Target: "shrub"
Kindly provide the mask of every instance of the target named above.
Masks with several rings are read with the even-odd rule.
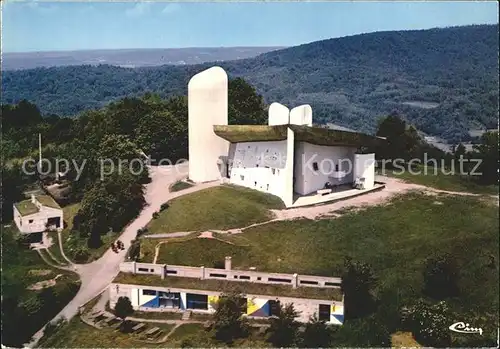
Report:
[[[326,324],[325,321],[320,321],[316,315],[310,318],[308,323],[305,326],[304,331],[301,336],[300,347],[309,348],[323,348],[330,347],[331,337],[332,333],[330,329]]]
[[[128,251],[127,256],[129,260],[137,261],[140,255],[140,241],[138,240],[132,240]]]
[[[280,310],[278,316],[270,318],[270,326],[268,330],[268,336],[267,340],[275,347],[290,347],[294,346],[298,339],[299,323],[295,319],[298,317],[299,313],[294,309],[293,304],[288,304],[284,306],[280,305]]]
[[[247,336],[248,334],[248,328],[246,319],[242,315],[242,297],[237,293],[232,293],[228,295],[222,295],[219,299],[218,303],[215,305],[216,311],[213,316],[213,324],[212,328],[215,334],[215,338],[229,344],[235,339]]]
[[[131,333],[133,332],[133,328],[136,324],[132,321],[129,320],[125,320],[120,324],[119,329],[121,333]]]
[[[119,298],[115,306],[114,312],[116,316],[122,319],[123,319],[132,314],[133,314],[134,311],[129,298],[127,297],[119,297]]]
[[[391,345],[390,333],[383,323],[373,315],[368,317],[346,321],[342,326],[335,326],[331,329],[332,333],[331,343],[338,347],[353,347],[357,348],[362,347],[387,347]]]
[[[146,227],[141,227],[143,228],[138,229],[136,234],[136,238],[138,238],[144,234],[148,232],[148,228]]]
[[[169,208],[169,204],[167,203],[163,203],[165,204],[162,204],[160,208],[160,212],[161,212]]]
[[[73,250],[73,254],[72,259],[77,263],[86,263],[90,255],[89,249],[85,246],[80,246]]]
[[[431,258],[426,261],[424,272],[424,293],[433,298],[440,300],[452,297],[457,296],[459,292],[458,285],[458,269],[454,260],[448,255],[443,255],[435,258]]]
[[[369,265],[361,262],[353,262],[350,258],[346,258],[344,262],[344,271],[342,277],[341,289],[344,294],[344,300],[346,312],[346,318],[355,318],[363,316],[372,312],[375,306],[374,300],[371,294],[371,290],[375,283],[375,278]]]
[[[154,219],[158,218],[159,214],[159,212],[154,212],[152,216],[153,220]]]
[[[427,303],[422,300],[418,300],[415,304],[408,306],[402,308],[401,313],[402,324],[405,329],[411,331],[419,343],[425,346],[442,347],[450,346],[451,342],[450,330],[447,328],[452,324],[449,317],[450,313],[447,305],[444,301],[434,304]]]

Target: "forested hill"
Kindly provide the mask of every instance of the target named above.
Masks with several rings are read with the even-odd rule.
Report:
[[[263,54],[254,58],[220,63],[232,77],[243,77],[256,87],[267,103],[278,101],[291,107],[304,103],[312,104],[315,122],[330,122],[370,132],[374,130],[378,119],[396,109],[422,131],[451,140],[465,140],[469,129],[497,128],[498,96],[498,24],[470,26],[427,30],[380,32],[320,41]],[[83,110],[95,108],[121,97],[141,95],[149,91],[165,96],[185,93],[189,77],[213,64],[187,66],[168,66],[132,69],[109,66],[76,66],[4,72],[2,77],[3,103],[14,103],[24,98],[36,104],[43,112],[61,115],[74,115]]]

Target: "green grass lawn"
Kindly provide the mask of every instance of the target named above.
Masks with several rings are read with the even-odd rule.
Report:
[[[174,199],[170,203],[170,207],[161,213],[158,218],[152,220],[148,225],[149,233],[167,233],[185,231],[201,231],[213,229],[226,229],[242,227],[271,219],[272,215],[269,209],[284,207],[280,199],[276,197],[250,189],[231,186],[221,186],[203,190]]]
[[[190,188],[190,187],[194,186],[193,185],[187,182],[183,181],[178,181],[173,184],[169,187],[170,192],[175,192]]]
[[[140,256],[138,261],[146,263],[152,263],[156,252],[156,247],[159,243],[164,242],[171,243],[175,243],[187,241],[195,238],[201,234],[199,233],[193,233],[183,237],[166,238],[162,239],[152,239],[141,237],[140,240]],[[160,255],[163,249],[163,248],[164,243],[160,248]]]
[[[171,264],[184,265],[199,266],[203,265],[210,268],[224,268],[225,256],[231,256],[233,264],[236,268],[252,260],[250,255],[250,249],[245,247],[222,242],[214,239],[196,238],[185,242],[169,242],[161,246],[157,262],[160,264],[164,263]]]
[[[377,289],[379,293],[396,292],[398,297],[408,299],[421,296],[423,263],[430,255],[448,252],[455,256],[459,264],[461,277],[460,284],[462,292],[456,304],[475,306],[485,309],[498,309],[498,277],[497,270],[486,267],[491,254],[498,260],[499,234],[498,207],[473,197],[442,195],[435,197],[414,193],[394,198],[391,205],[377,206],[356,212],[350,212],[339,218],[330,220],[300,220],[275,222],[247,229],[244,234],[220,236],[239,245],[234,246],[218,241],[197,239],[186,242],[169,244],[161,248],[161,262],[169,264],[214,265],[230,254],[233,258],[233,267],[245,269],[252,266],[263,271],[341,276],[344,257],[348,256],[371,264],[379,280]]]
[[[59,246],[58,233],[54,231],[50,231],[52,232],[48,232],[49,236],[52,238],[52,243],[53,243],[49,248],[50,251],[61,265],[67,265],[68,263],[64,257],[63,257]]]
[[[499,191],[499,185],[481,185],[476,182],[474,178],[469,176],[449,175],[445,175],[441,173],[435,175],[433,168],[427,168],[427,174],[424,173],[425,167],[423,166],[417,166],[414,170],[414,174],[409,173],[409,171],[399,174],[402,171],[385,169],[385,175],[398,178],[413,183],[447,191],[468,192],[480,194],[485,194],[498,195]]]

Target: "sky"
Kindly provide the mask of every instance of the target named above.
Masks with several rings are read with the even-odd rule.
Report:
[[[292,46],[319,40],[378,31],[420,29],[475,24],[498,24],[498,5],[496,1],[471,2],[460,1],[454,2],[363,2],[359,1],[343,2],[191,2],[187,3],[161,2],[102,2],[92,1],[72,2],[3,0],[2,5],[2,52],[52,51],[98,49],[259,46]]]

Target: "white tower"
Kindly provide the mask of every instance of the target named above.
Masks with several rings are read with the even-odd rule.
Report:
[[[297,106],[290,111],[290,124],[312,126],[312,109],[310,105],[306,104],[306,105]]]
[[[195,182],[206,182],[221,179],[220,160],[226,158],[228,154],[229,143],[216,135],[213,130],[214,125],[228,125],[228,80],[226,72],[221,67],[212,67],[193,76],[189,82],[188,87],[188,121],[189,179]]]
[[[268,124],[269,126],[280,125],[287,125],[289,122],[289,109],[285,106],[279,103],[275,102],[274,102],[269,106],[268,113]]]

